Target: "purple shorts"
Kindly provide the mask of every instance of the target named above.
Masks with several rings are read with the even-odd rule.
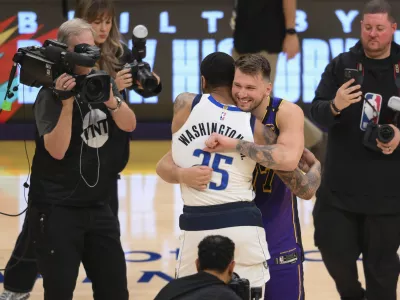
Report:
[[[270,274],[270,280],[266,284],[264,300],[305,300],[304,291],[304,280],[303,265],[298,253],[297,256],[296,262],[283,264],[277,264],[276,261],[280,259],[281,262],[285,261],[290,261],[296,251],[290,251],[285,258],[271,254],[271,258],[268,262]]]

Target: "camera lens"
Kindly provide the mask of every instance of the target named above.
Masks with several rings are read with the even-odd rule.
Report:
[[[86,92],[89,102],[97,102],[99,98],[101,98],[103,95],[103,91],[104,89],[102,81],[97,78],[93,78],[89,79],[86,86],[87,88]]]
[[[102,91],[103,87],[101,80],[99,80],[95,78],[91,79],[90,79],[87,84],[88,92],[90,94],[97,94]]]
[[[146,69],[143,68],[138,70],[138,78],[141,84],[145,90],[153,91],[158,85],[158,81],[156,77],[150,72]]]
[[[383,125],[379,127],[378,132],[378,140],[383,143],[387,143],[391,141],[393,139],[394,135],[394,131],[392,127],[388,125]]]
[[[108,100],[110,95],[109,93],[110,89],[110,79],[109,75],[99,74],[88,75],[83,84],[82,92],[83,100],[87,102],[94,103],[100,103],[104,102]]]

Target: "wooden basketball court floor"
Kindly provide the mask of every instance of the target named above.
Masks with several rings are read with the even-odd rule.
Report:
[[[130,299],[144,300],[153,299],[157,293],[174,275],[174,268],[179,232],[178,219],[182,209],[179,186],[167,184],[155,174],[155,164],[170,147],[170,142],[155,142],[132,142],[130,162],[119,183],[119,189],[121,236],[127,262]],[[26,207],[23,184],[26,180],[28,172],[28,165],[23,142],[12,142],[2,141],[0,145],[0,211],[13,214],[23,211]],[[306,257],[306,261],[304,265],[306,300],[334,300],[339,299],[333,282],[329,276],[321,260],[320,254],[313,244],[313,233],[312,212],[314,201],[307,201],[299,200],[299,214],[301,221],[302,235]],[[22,225],[23,217],[15,218],[0,216],[0,269],[4,268],[10,255],[17,237]],[[76,289],[73,298],[79,300],[93,299],[90,283],[86,282],[85,271],[81,268]],[[32,293],[32,300],[43,299],[42,280],[39,278]],[[31,162],[34,150],[33,142],[27,142],[28,155]],[[361,272],[363,266],[359,263],[361,282],[365,282]],[[3,273],[0,273],[0,290],[2,289]],[[398,294],[400,299],[400,282],[398,288]]]

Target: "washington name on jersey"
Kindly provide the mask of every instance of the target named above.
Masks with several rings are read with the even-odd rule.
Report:
[[[252,174],[256,162],[234,150],[228,152],[218,153],[212,153],[202,150],[206,147],[205,142],[213,132],[233,138],[253,142],[254,140],[253,133],[255,118],[249,113],[241,111],[237,106],[223,104],[217,101],[209,94],[200,95],[193,101],[192,110],[186,122],[172,137],[172,154],[175,164],[183,168],[188,168],[198,165],[208,166],[213,169],[212,178],[205,191],[200,191],[181,184],[182,197],[186,206],[205,206],[244,201],[251,201],[255,198],[252,186]]]
[[[206,123],[201,123],[194,125],[189,129],[185,130],[185,132],[181,134],[178,138],[185,146],[189,145],[194,139],[204,136],[209,136],[215,132],[219,134],[227,136],[231,138],[239,139],[243,140],[244,136],[235,130],[228,126],[214,122],[208,122]]]

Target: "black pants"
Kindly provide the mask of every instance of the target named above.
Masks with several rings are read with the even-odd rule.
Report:
[[[400,244],[400,214],[394,215],[364,215],[341,210],[321,203],[318,199],[314,210],[315,242],[320,251],[325,265],[329,273],[334,280],[342,300],[360,300],[365,298],[369,300],[395,300],[397,284],[400,270],[400,264],[397,252]],[[366,282],[366,293],[362,288],[358,278],[356,261],[362,253],[363,264]]]
[[[20,293],[27,293],[32,291],[34,285],[39,272],[38,269],[34,249],[29,237],[27,218],[27,216],[24,221],[23,227],[15,245],[13,252],[7,264],[4,276],[4,288],[10,291]],[[113,195],[111,198],[109,205],[114,216],[118,216],[118,181],[116,181],[114,186]]]
[[[29,229],[36,254],[38,269],[42,276],[45,293],[44,300],[72,300],[81,261],[85,269],[87,275],[92,281],[94,299],[117,299],[124,300],[129,298],[127,287],[127,280],[125,256],[121,245],[118,220],[113,214],[108,205],[99,207],[87,208],[65,207],[52,207],[48,205],[32,205],[28,217]]]

